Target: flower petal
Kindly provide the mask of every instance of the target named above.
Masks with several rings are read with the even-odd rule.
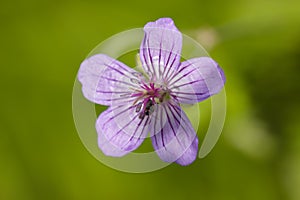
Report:
[[[223,87],[225,82],[225,78],[223,70],[219,66],[214,60],[208,57],[201,57],[199,58],[194,58],[186,61],[181,64],[177,72],[172,75],[168,81],[170,90],[172,91],[171,95],[175,98],[181,103],[189,104],[193,104],[203,100],[219,92]]]
[[[106,55],[102,54],[98,54],[88,58],[82,62],[78,75],[78,79],[82,84],[82,90],[85,97],[92,102],[104,105],[121,104],[132,101],[134,97],[130,95],[131,89],[139,87],[138,81],[137,74],[141,75],[133,69],[118,61]]]
[[[163,81],[163,77],[167,77],[171,71],[176,70],[180,63],[180,57],[182,45],[182,36],[174,24],[171,18],[161,18],[154,22],[150,22],[145,25],[144,30],[145,33],[144,38],[140,47],[140,57],[144,70],[149,73],[153,81]]]
[[[97,120],[96,124],[96,128],[98,133],[98,145],[105,155],[113,156],[117,157],[122,156],[136,149],[142,143],[144,139],[147,135],[149,130],[149,116],[139,120],[139,113],[135,113],[135,106],[129,105],[125,105],[123,106],[119,106],[109,107],[106,111],[102,112]]]
[[[162,160],[166,162],[176,162],[181,165],[188,165],[192,163],[196,158],[198,149],[198,139],[195,131],[186,115],[183,111],[179,106],[169,102],[169,103],[158,105],[155,112],[154,112],[150,122],[151,128],[150,130],[152,143],[157,153]]]

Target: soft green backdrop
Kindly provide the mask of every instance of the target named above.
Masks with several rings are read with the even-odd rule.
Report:
[[[83,199],[171,199],[254,200],[296,200],[300,199],[300,125],[299,121],[300,105],[300,2],[296,0],[257,0],[231,1],[213,0],[200,1],[196,0],[172,1],[153,0],[149,1],[117,1],[75,0],[49,1],[28,0],[18,1],[0,0],[0,54],[1,62],[0,75],[1,94],[0,103],[0,200]],[[172,17],[180,30],[201,42],[209,51],[210,55],[224,68],[227,78],[226,86],[228,109],[224,131],[216,147],[206,158],[199,160],[186,168],[173,164],[162,170],[146,174],[127,174],[110,169],[96,160],[83,146],[77,134],[72,117],[72,87],[80,64],[93,47],[110,36],[124,30],[142,26],[147,22],[166,16]],[[199,134],[201,139],[205,129],[201,128]]]

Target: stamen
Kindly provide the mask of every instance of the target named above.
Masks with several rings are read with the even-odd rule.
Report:
[[[149,116],[154,112],[156,107],[155,106],[156,104],[160,104],[170,99],[170,92],[168,88],[167,87],[153,81],[151,81],[147,83],[141,83],[140,86],[142,90],[138,90],[134,91],[137,93],[133,93],[132,92],[131,97],[136,97],[136,98],[133,103],[134,106],[135,104],[135,112],[140,114],[138,114],[139,119],[143,119],[147,116]],[[138,83],[138,80],[134,78],[130,80]]]

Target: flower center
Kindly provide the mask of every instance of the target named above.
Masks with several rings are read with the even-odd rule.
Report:
[[[140,119],[144,119],[145,116],[149,116],[150,115],[154,112],[156,104],[160,104],[168,100],[169,98],[169,93],[167,89],[162,88],[162,86],[157,86],[153,83],[148,84],[142,84],[141,87],[142,91],[136,91],[138,92],[131,95],[136,97],[136,99],[133,104],[137,106],[135,111],[140,113],[139,116]]]

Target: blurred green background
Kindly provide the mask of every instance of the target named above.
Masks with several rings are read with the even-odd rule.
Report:
[[[108,1],[84,0],[40,1],[36,0],[16,1],[0,0],[1,85],[0,154],[0,200],[81,199],[194,199],[231,200],[239,199],[260,200],[296,200],[300,199],[300,83],[300,0],[266,0],[223,1],[219,0],[201,1],[197,0],[169,1],[154,0],[150,1]],[[221,137],[213,151],[204,159],[199,159],[189,166],[185,167],[173,164],[159,171],[145,174],[128,174],[111,169],[97,161],[83,146],[77,134],[72,117],[72,87],[80,64],[89,52],[99,43],[114,34],[132,28],[141,27],[147,22],[166,16],[172,17],[180,30],[203,44],[212,56],[223,68],[227,77],[226,89],[228,105],[226,123]],[[203,133],[200,128],[199,135],[202,140]],[[200,116],[208,121],[209,117]]]

